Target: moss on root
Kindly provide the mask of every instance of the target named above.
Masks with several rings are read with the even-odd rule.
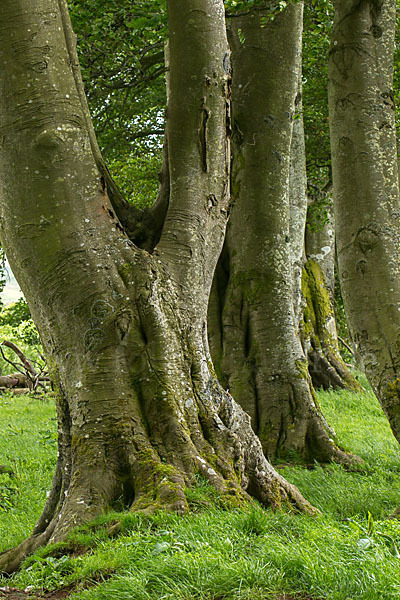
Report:
[[[140,478],[135,481],[136,487],[138,490],[138,495],[132,506],[132,510],[137,511],[154,512],[158,510],[173,510],[183,513],[187,511],[188,507],[184,493],[184,480],[182,474],[174,466],[160,462],[155,456],[151,449],[140,452],[137,458],[137,473],[140,473]]]

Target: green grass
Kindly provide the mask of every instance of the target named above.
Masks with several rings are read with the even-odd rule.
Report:
[[[5,549],[22,541],[29,533],[41,512],[47,492],[50,488],[56,461],[56,419],[54,401],[28,396],[13,396],[11,394],[0,397],[0,465],[5,465],[14,471],[15,477],[0,473],[0,552]]]
[[[338,466],[320,467],[310,470],[296,466],[280,470],[323,512],[318,518],[262,510],[257,504],[230,512],[218,506],[218,499],[203,480],[199,479],[197,487],[187,493],[194,512],[183,517],[161,513],[150,516],[136,514],[104,515],[92,524],[72,534],[68,547],[45,548],[26,561],[24,568],[7,585],[53,589],[77,582],[77,591],[70,596],[75,600],[270,600],[281,593],[331,600],[400,600],[400,522],[385,519],[400,503],[400,464],[398,448],[385,418],[371,393],[360,394],[324,392],[318,395],[323,409],[343,445],[363,458],[365,463],[359,472],[347,472]],[[0,536],[2,547],[18,542],[31,528],[49,486],[55,451],[51,432],[55,426],[51,403],[30,399],[9,399],[0,404],[1,434],[11,426],[22,435],[10,434],[11,445],[0,446],[0,462],[18,466],[18,492],[14,498],[14,505],[0,512]],[[109,525],[116,519],[122,521],[118,537],[109,537]],[[37,472],[33,477],[27,472],[30,465],[36,465]],[[30,514],[25,514],[28,501]]]

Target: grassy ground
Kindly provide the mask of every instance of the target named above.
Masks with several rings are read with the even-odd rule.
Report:
[[[56,460],[56,419],[54,402],[50,400],[8,395],[0,398],[0,465],[5,465],[14,471],[15,477],[0,473],[0,552],[5,549],[23,540],[32,528],[43,507],[46,493],[50,488]]]
[[[197,488],[187,493],[193,512],[184,517],[159,513],[151,517],[140,515],[107,515],[97,520],[93,525],[73,534],[67,546],[43,550],[27,561],[24,568],[11,580],[0,580],[0,584],[24,588],[31,585],[36,589],[57,589],[75,582],[77,586],[70,599],[83,600],[270,600],[283,592],[299,598],[339,600],[400,600],[400,521],[384,520],[400,503],[400,456],[386,420],[371,393],[357,394],[328,392],[318,394],[323,409],[343,446],[364,458],[365,464],[359,472],[349,473],[336,466],[307,470],[297,466],[281,470],[323,514],[318,518],[262,510],[257,504],[230,512],[219,506],[218,499],[205,482],[199,478]],[[5,399],[0,402],[0,464],[7,464],[16,470],[16,478],[0,475],[0,550],[18,542],[28,533],[40,511],[50,481],[55,459],[54,410],[51,402],[29,399]],[[110,536],[110,524],[116,519],[122,521],[118,536]]]

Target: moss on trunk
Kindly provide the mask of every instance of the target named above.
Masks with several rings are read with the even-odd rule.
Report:
[[[326,389],[330,387],[360,391],[361,386],[350,372],[341,358],[337,341],[335,317],[329,292],[326,286],[324,276],[320,265],[314,259],[309,259],[304,266],[302,278],[302,294],[304,299],[303,318],[301,331],[302,335],[302,343],[308,358],[309,370],[314,386]]]

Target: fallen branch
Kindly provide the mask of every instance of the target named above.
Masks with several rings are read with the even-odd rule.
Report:
[[[0,391],[3,389],[12,389],[14,393],[18,394],[25,393],[30,390],[36,390],[39,386],[46,390],[46,383],[50,382],[47,372],[45,372],[43,365],[38,364],[40,372],[35,369],[32,363],[26,356],[22,350],[14,343],[5,339],[0,345],[0,353],[3,359],[14,368],[18,372],[5,376],[0,375]],[[14,352],[21,362],[13,362],[4,352],[2,347],[6,347]],[[45,362],[43,358],[44,366]],[[26,390],[26,392],[20,390]]]
[[[27,394],[32,391],[31,389],[27,387],[21,388],[16,387],[12,388],[6,388],[0,387],[0,395],[9,391],[12,391],[13,395],[18,395]]]
[[[29,360],[27,358],[20,348],[14,343],[6,340],[2,341],[2,345],[7,347],[11,349],[20,359],[26,370],[30,372],[33,377],[37,377],[37,373],[36,371]]]

